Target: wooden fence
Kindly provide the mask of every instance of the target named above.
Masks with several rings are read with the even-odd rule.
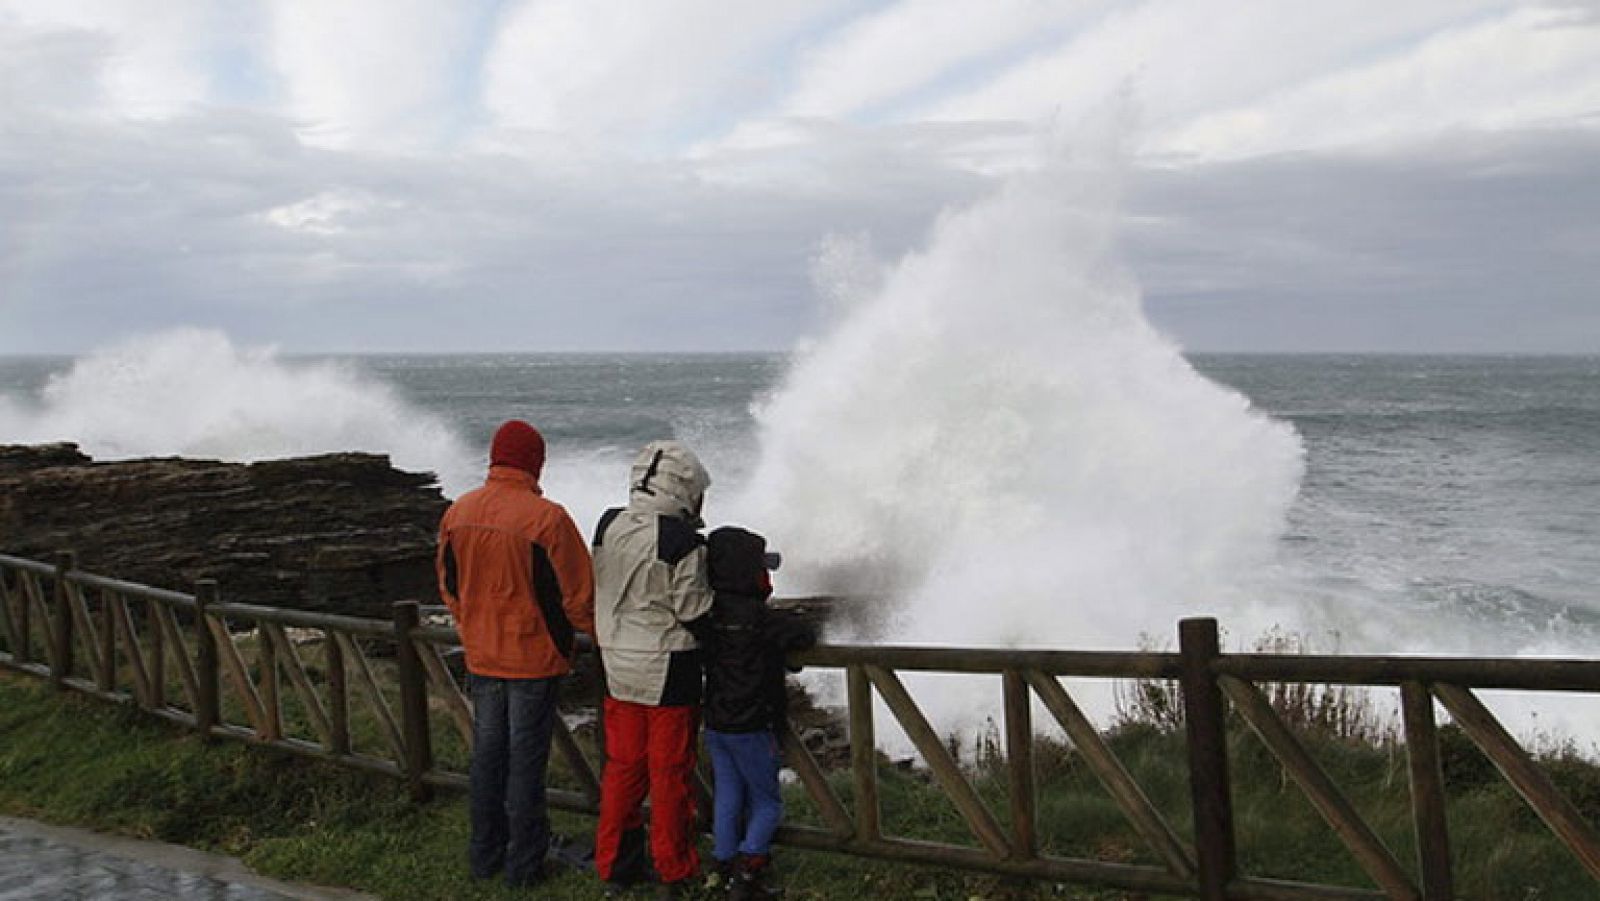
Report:
[[[1180,622],[1178,653],[1043,651],[832,645],[793,655],[796,663],[844,672],[850,742],[849,804],[793,731],[784,736],[787,758],[823,825],[784,827],[779,840],[790,845],[911,863],[1209,899],[1452,899],[1454,892],[1434,704],[1437,700],[1600,884],[1600,837],[1475,695],[1475,688],[1600,693],[1600,661],[1222,654],[1214,619]],[[465,788],[465,774],[435,761],[437,709],[464,746],[470,742],[472,713],[444,653],[459,644],[455,630],[423,624],[417,603],[396,603],[390,622],[225,602],[215,582],[200,581],[191,595],[79,572],[69,552],[50,564],[0,554],[0,666],[49,679],[60,688],[127,703],[211,736],[236,739],[404,779],[419,800],[434,787]],[[1266,684],[1332,684],[1399,688],[1417,849],[1411,866],[1396,858],[1279,717],[1260,687]],[[1369,877],[1373,888],[1317,885],[1240,873],[1235,845],[1225,724],[1229,704],[1263,741]],[[1192,830],[1183,835],[1158,811],[1060,681],[1064,677],[1174,681],[1181,689],[1190,777]],[[1036,815],[1034,700],[1063,728],[1081,758],[1108,791],[1159,865],[1127,864],[1042,854]],[[900,678],[907,671],[999,675],[1009,799],[1004,821],[984,801]],[[892,714],[972,834],[968,844],[923,841],[889,834],[881,817],[874,694]],[[593,814],[599,807],[595,765],[560,717],[553,737],[574,787],[550,790],[552,807]],[[321,672],[307,666],[289,630],[313,630],[322,638]],[[366,707],[376,731],[362,748],[351,732],[353,697]],[[285,701],[297,701],[295,729],[285,728]]]

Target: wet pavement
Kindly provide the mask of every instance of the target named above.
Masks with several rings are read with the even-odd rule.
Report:
[[[173,845],[124,838],[0,816],[0,901],[47,899],[66,901],[207,901],[371,901],[370,897],[342,890],[283,883],[254,874],[238,860]]]

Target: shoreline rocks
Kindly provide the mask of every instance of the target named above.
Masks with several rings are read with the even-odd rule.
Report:
[[[71,443],[35,446],[0,445],[0,552],[48,562],[58,551],[75,550],[82,570],[178,591],[191,591],[196,578],[217,578],[225,600],[387,618],[393,601],[407,599],[439,604],[433,568],[436,524],[448,504],[431,473],[410,473],[393,468],[385,455],[342,453],[244,463],[177,458],[95,462]]]

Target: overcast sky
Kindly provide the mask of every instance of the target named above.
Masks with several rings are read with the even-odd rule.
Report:
[[[1117,121],[1125,255],[1155,324],[1192,350],[1600,351],[1600,0],[1525,4],[1479,0],[1161,0],[762,0],[0,0],[0,353],[77,352],[143,332],[194,324],[289,350],[594,350],[785,349],[819,326],[812,263],[828,235],[862,236],[889,258],[916,246],[941,208],[973,201],[1055,141],[1071,146],[1079,122]]]

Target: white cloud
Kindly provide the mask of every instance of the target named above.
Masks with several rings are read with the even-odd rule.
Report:
[[[1600,20],[1575,10],[1526,9],[1477,25],[1444,32],[1388,58],[1288,89],[1253,105],[1207,116],[1177,130],[1160,143],[1172,151],[1212,158],[1238,157],[1267,152],[1348,146],[1370,151],[1385,144],[1462,128],[1493,129],[1560,126],[1587,118],[1600,124]]]
[[[1137,200],[1128,235],[1158,321],[1199,346],[1274,348],[1317,339],[1457,347],[1600,348],[1592,314],[1575,313],[1598,281],[1593,193],[1599,52],[1593,16],[1490,0],[1285,4],[1260,0],[993,2],[982,9],[948,0],[631,4],[615,0],[509,0],[214,3],[172,0],[159,16],[123,3],[0,0],[0,351],[74,350],[136,331],[194,323],[297,349],[655,349],[787,347],[817,321],[806,273],[814,251],[829,233],[863,234],[892,258],[945,206],[972,200],[1048,146],[1038,123],[1054,116],[1065,143],[1094,143],[1069,124],[1129,92],[1136,98],[1146,154],[1127,161]]]
[[[101,88],[94,96],[78,95],[77,101],[99,105],[116,115],[140,117],[160,117],[175,114],[207,99],[210,87],[206,53],[217,32],[217,23],[204,0],[164,0],[157,15],[144,5],[113,0],[55,0],[46,3],[23,0],[0,0],[0,26],[14,40],[54,33],[59,38],[75,33],[80,40],[91,36],[104,43],[98,64],[92,67]],[[63,74],[75,81],[74,73],[69,70]]]
[[[800,55],[795,85],[781,105],[779,115],[804,117],[847,116],[926,90],[962,66],[985,63],[990,58],[1080,23],[1106,4],[1092,0],[1053,3],[1036,0],[995,0],[977,7],[965,0],[902,0],[878,12],[864,15],[841,27]]]
[[[302,232],[317,235],[334,235],[348,232],[358,218],[376,213],[393,215],[400,210],[401,205],[391,201],[386,202],[366,192],[340,188],[320,192],[312,196],[295,202],[274,207],[262,214],[267,222],[292,232]]]
[[[1071,120],[1103,105],[1109,97],[1127,89],[1136,100],[1147,126],[1154,131],[1175,127],[1198,116],[1244,104],[1284,87],[1344,70],[1362,58],[1481,14],[1486,9],[1506,5],[1488,0],[1418,0],[1397,4],[1389,0],[1349,0],[1341,3],[1291,4],[1265,0],[1162,0],[1118,8],[1053,49],[1020,61],[978,88],[931,102],[921,114],[937,120],[1034,119],[1056,116]]]
[[[470,12],[472,4],[440,3],[429,0],[274,0],[266,5],[271,15],[270,58],[284,85],[286,111],[298,121],[303,138],[324,146],[364,145],[406,150],[434,148],[451,136],[463,113],[472,113],[473,96],[462,91],[477,60],[468,57],[475,22]]]
[[[99,78],[100,60],[104,52],[106,39],[87,32],[54,31],[42,32],[9,29],[0,31],[0,112],[10,111],[12,120],[23,111],[58,110],[82,110],[99,104],[103,95]]]
[[[1594,54],[1580,13],[1499,0],[1353,0],[1337,4],[1287,4],[1264,0],[1150,0],[1138,3],[996,1],[980,13],[950,0],[905,0],[856,18],[808,43],[794,58],[793,88],[725,131],[694,143],[697,156],[801,148],[839,120],[859,125],[1026,125],[1024,132],[973,129],[968,143],[944,142],[947,159],[986,174],[1004,170],[1036,151],[1028,134],[1045,120],[1069,126],[1121,106],[1136,110],[1141,130],[1136,146],[1146,155],[1268,153],[1325,145],[1336,133],[1352,141],[1401,141],[1463,125],[1524,125],[1542,118],[1566,123],[1592,105]]]
[[[640,4],[618,0],[526,0],[508,13],[486,63],[485,103],[500,127],[535,131],[619,135],[670,148],[768,98],[777,90],[786,44],[846,6],[846,0],[791,0],[732,4],[711,0]]]

